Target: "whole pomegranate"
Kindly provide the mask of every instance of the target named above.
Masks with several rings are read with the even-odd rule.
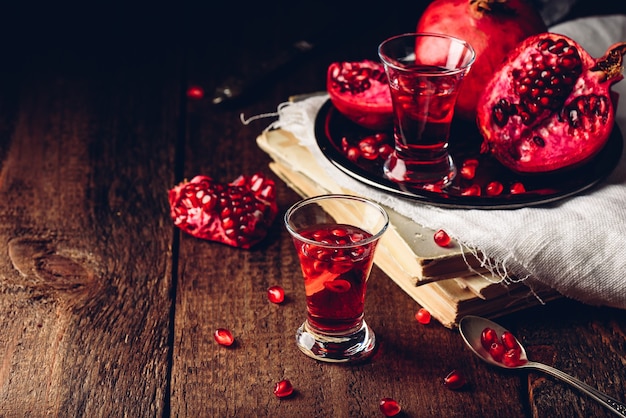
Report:
[[[517,172],[527,173],[552,171],[576,165],[587,160],[597,153],[606,143],[614,126],[614,105],[610,88],[612,84],[622,79],[622,66],[623,56],[626,52],[626,42],[613,45],[602,59],[594,59],[575,41],[565,36],[552,33],[545,33],[530,37],[521,43],[509,56],[487,85],[478,103],[477,114],[478,127],[492,154],[505,166]]]
[[[528,1],[520,0],[435,0],[425,9],[418,22],[416,31],[446,34],[460,38],[468,42],[476,52],[476,59],[470,71],[462,83],[455,108],[455,115],[473,122],[476,114],[476,103],[484,87],[508,53],[520,42],[528,36],[548,31],[538,11]]]
[[[354,122],[364,127],[375,130],[383,130],[391,125],[393,116],[391,96],[386,74],[382,63],[368,60],[353,62],[335,62],[330,65],[327,72],[327,88],[331,101],[338,111]]]

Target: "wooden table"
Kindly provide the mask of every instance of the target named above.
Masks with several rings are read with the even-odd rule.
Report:
[[[304,318],[305,304],[301,275],[290,238],[278,218],[262,245],[248,251],[199,240],[180,233],[170,219],[166,191],[183,179],[204,173],[226,183],[242,173],[265,172],[276,180],[280,214],[300,197],[268,171],[269,157],[256,147],[255,138],[273,119],[242,124],[240,118],[271,112],[291,95],[324,90],[326,66],[332,61],[375,57],[375,45],[387,35],[411,30],[423,5],[416,3],[385,19],[370,10],[342,10],[332,2],[297,6],[284,1],[268,5],[211,5],[163,9],[131,7],[69,11],[49,8],[35,15],[24,9],[4,27],[0,88],[0,416],[143,417],[378,417],[381,397],[396,398],[407,417],[610,416],[595,401],[544,375],[533,373],[506,373],[488,367],[466,349],[458,333],[434,323],[423,327],[413,319],[418,306],[376,266],[372,272],[366,307],[366,317],[381,342],[380,353],[372,362],[356,366],[324,365],[301,355],[294,343],[294,331]],[[623,311],[563,300],[501,318],[500,322],[524,339],[533,358],[562,369],[626,402],[626,316]],[[215,106],[210,99],[215,88],[232,73],[253,71],[293,41],[310,37],[318,41],[317,47],[278,71],[237,102]],[[464,390],[453,392],[443,387],[442,378],[453,369],[461,370],[470,382]],[[228,349],[215,343],[212,332],[221,326],[234,332],[236,344]],[[273,393],[274,383],[288,378],[297,390],[291,398],[279,400]],[[267,302],[266,289],[274,284],[284,287],[288,299],[280,306]],[[186,89],[193,85],[202,87],[207,94],[201,101],[187,98]]]

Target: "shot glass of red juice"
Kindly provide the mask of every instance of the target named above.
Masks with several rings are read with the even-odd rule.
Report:
[[[450,184],[454,178],[457,171],[448,149],[450,129],[460,85],[475,59],[475,52],[469,44],[461,39],[445,35],[424,33],[408,33],[389,38],[379,45],[378,52],[387,74],[390,87],[394,114],[394,135],[395,149],[384,164],[384,174],[391,180],[400,183],[422,187],[430,184],[442,188]]]
[[[296,342],[301,351],[314,359],[330,362],[353,362],[365,360],[375,350],[375,334],[363,319],[367,283],[373,263],[375,251],[380,238],[388,227],[389,219],[385,209],[369,199],[348,195],[329,194],[302,200],[287,210],[284,219],[287,231],[291,234],[300,263],[303,276],[307,307],[307,317],[296,333]]]

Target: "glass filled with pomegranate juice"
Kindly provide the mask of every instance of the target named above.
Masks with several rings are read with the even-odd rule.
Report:
[[[378,49],[379,55],[385,67],[390,87],[394,114],[394,134],[395,148],[384,164],[384,172],[387,177],[396,182],[423,186],[432,184],[441,187],[448,186],[456,174],[456,169],[448,150],[449,134],[460,83],[469,70],[475,58],[475,51],[466,41],[446,35],[419,33],[410,33],[392,37],[381,43]]]
[[[303,274],[307,308],[307,318],[297,331],[296,340],[298,347],[306,354],[318,360],[333,362],[349,362],[360,361],[368,357],[375,349],[375,334],[363,319],[366,290],[377,244],[389,223],[388,215],[381,206],[365,198],[347,195],[323,195],[303,200],[293,205],[285,214],[285,225],[293,240]]]

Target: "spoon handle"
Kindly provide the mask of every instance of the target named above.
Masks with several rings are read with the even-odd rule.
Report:
[[[541,363],[535,362],[527,362],[526,367],[538,369],[543,371],[567,383],[592,397],[600,403],[616,414],[620,416],[626,417],[626,404],[623,403],[607,395],[562,371]]]

